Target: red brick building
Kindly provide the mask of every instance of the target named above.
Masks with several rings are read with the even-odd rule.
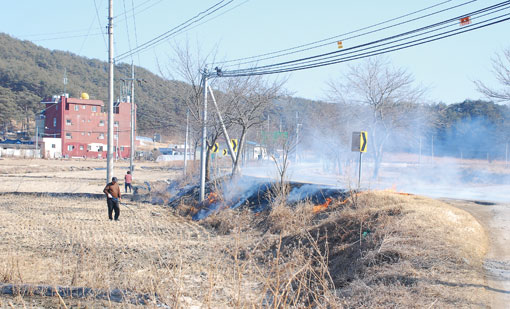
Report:
[[[68,98],[65,96],[55,96],[51,99],[40,102],[45,104],[44,137],[53,137],[61,139],[63,157],[107,158],[107,130],[108,124],[107,113],[102,111],[104,106],[103,101],[86,99]],[[114,146],[115,152],[119,158],[125,158],[129,157],[130,151],[130,102],[119,102],[114,107]]]

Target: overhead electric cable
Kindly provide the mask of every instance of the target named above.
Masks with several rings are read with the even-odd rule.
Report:
[[[35,42],[39,42],[44,41],[57,40],[75,38],[81,38],[89,36],[97,36],[102,34],[100,33],[93,33],[91,34],[85,34],[79,35],[65,36],[48,38],[32,40],[30,41]]]
[[[94,25],[97,15],[96,15],[92,18],[92,22],[91,22],[87,32],[87,34],[82,43],[78,52],[78,55],[82,53],[81,52],[83,48],[84,47],[93,25]],[[100,6],[101,6],[102,2],[101,2]]]
[[[131,0],[132,7],[132,11],[133,15],[132,14],[133,20],[134,29],[135,39],[135,46],[139,46],[138,45],[137,28],[136,23],[135,11],[134,0]],[[137,56],[138,60],[138,64],[140,67],[141,63],[140,59],[140,55],[138,52]]]
[[[339,57],[345,54],[350,50],[357,49],[400,37],[408,35],[453,22],[458,23],[459,19],[467,15],[465,14],[440,22],[430,25],[381,39],[348,48],[326,53],[293,60],[279,63],[260,66],[254,68],[250,68],[234,70],[232,71],[238,72],[247,71],[251,71],[255,69],[259,70],[265,68],[269,68],[279,66],[287,65],[295,63],[301,63],[308,60],[321,58],[328,57],[335,57],[331,55],[337,55]],[[508,8],[510,1],[505,1],[505,2],[469,13],[468,16],[475,16],[482,13],[493,10],[492,14]],[[486,14],[481,16],[488,15]]]
[[[467,2],[457,5],[424,15],[408,20],[380,28],[347,37],[343,37],[343,35],[339,35],[335,38],[341,38],[340,41],[344,42],[352,39],[361,37],[385,30],[403,25],[409,23],[422,19],[445,12],[449,10],[455,9],[473,2],[478,0],[472,0]],[[237,66],[253,63],[258,63],[259,61],[263,61],[282,57],[315,49],[337,43],[339,41],[335,40],[336,41],[329,41],[329,42],[293,51],[254,60],[238,63],[234,64]],[[373,28],[370,26],[354,31],[348,32],[344,35],[353,34],[363,30],[364,29]],[[231,67],[235,65],[229,65],[226,67]],[[396,19],[392,19],[391,21]]]
[[[276,69],[264,71],[259,71],[240,73],[239,74],[227,72],[222,73],[222,77],[237,77],[246,76],[263,75],[283,73],[308,69],[330,65],[345,62],[356,60],[388,53],[412,47],[439,40],[464,33],[494,25],[503,22],[510,20],[510,14],[505,14],[503,15],[489,20],[494,20],[489,23],[483,24],[488,21],[481,22],[467,26],[465,26],[470,28],[456,29],[461,31],[450,31],[438,34],[421,39],[378,50],[344,58],[341,58],[334,60],[325,61],[303,66],[297,66],[286,69]],[[482,24],[482,25],[476,26],[478,24]],[[507,18],[500,18],[505,17]]]
[[[198,22],[208,16],[212,14],[233,2],[235,0],[231,0],[226,3],[222,5],[221,4],[227,0],[223,0],[203,11],[191,18],[177,26],[154,38],[132,49],[117,56],[117,60],[120,60],[129,56],[134,53],[138,53],[146,49],[154,46],[164,40],[165,40],[173,35],[177,32],[189,27],[191,25]]]
[[[385,27],[347,38],[343,38],[343,37],[366,30],[382,25],[429,10],[447,3],[454,0],[447,0],[434,5],[393,18],[368,26],[363,27],[355,30],[316,41],[280,50],[253,56],[223,61],[215,63],[215,65],[254,59],[254,60],[242,63],[237,63],[234,65],[239,65],[256,62],[263,60],[281,57],[291,54],[309,50],[336,43],[341,37],[343,41],[364,35],[370,34],[407,23],[411,22],[463,6],[478,1],[476,0],[472,0],[450,7],[416,18]],[[315,46],[313,45],[326,42],[328,43]],[[259,59],[267,56],[273,56],[267,58]],[[337,39],[334,41],[330,40]]]
[[[128,42],[128,47],[131,51],[131,43],[129,29],[128,20],[126,17],[125,22],[126,26],[126,30]],[[127,12],[126,7],[126,3],[125,5],[126,0],[123,0],[123,6],[125,11]],[[133,60],[132,54],[131,56],[131,60]]]
[[[270,65],[252,68],[228,71],[222,71],[221,76],[243,76],[252,75],[271,74],[291,71],[348,61],[361,58],[358,55],[350,56],[346,58],[331,60],[328,59],[341,57],[347,55],[346,51],[379,43],[384,41],[389,40],[434,27],[436,27],[452,21],[458,22],[458,19],[465,16],[472,16],[493,10],[494,11],[480,16],[480,17],[495,13],[508,8],[510,1],[506,1],[489,7],[438,23],[386,38],[363,44],[343,50],[323,54],[294,60]],[[366,57],[374,55],[374,53],[380,54],[422,44],[466,32],[481,28],[505,21],[508,14],[504,14],[497,17],[457,29],[444,32],[423,38],[374,51],[360,55]],[[311,59],[316,59],[314,63],[307,65],[304,61],[312,62]],[[295,68],[289,65],[295,63]],[[493,21],[488,24],[483,24],[489,21]],[[474,27],[476,25],[480,26]]]
[[[103,39],[106,50],[108,47],[106,40],[105,33],[104,35],[103,28],[101,22],[99,13],[98,8],[96,2],[96,0],[93,0],[96,12],[97,19],[99,26],[101,30],[101,32]]]

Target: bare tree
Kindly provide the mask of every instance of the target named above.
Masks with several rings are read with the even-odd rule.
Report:
[[[208,63],[213,62],[214,58],[214,52],[203,54],[199,48],[191,49],[188,39],[184,44],[174,46],[174,53],[175,59],[171,59],[173,64],[166,72],[162,72],[162,75],[170,77],[175,76],[186,83],[178,83],[179,87],[177,91],[177,96],[181,102],[183,102],[189,110],[190,114],[190,122],[192,139],[198,141],[201,135],[201,128],[203,124],[203,105],[204,95],[203,85],[202,70],[207,67]],[[206,180],[210,180],[210,158],[211,148],[222,134],[222,130],[217,118],[214,114],[210,114],[206,124],[207,128],[206,163]],[[226,127],[231,126],[227,122]]]
[[[475,81],[476,86],[478,91],[482,93],[488,97],[502,102],[510,102],[510,47],[509,47],[492,59],[492,69],[498,82],[504,87],[500,89],[497,89],[486,86],[483,82],[479,81]]]
[[[238,154],[242,154],[244,150],[246,137],[250,129],[259,125],[265,121],[265,114],[271,106],[276,98],[280,95],[282,87],[285,82],[284,80],[269,82],[260,76],[250,76],[252,77],[234,78],[230,78],[225,81],[222,86],[224,105],[228,106],[228,114],[225,115],[225,119],[230,123],[234,125],[238,132],[237,136],[239,137]],[[238,174],[240,170],[240,165],[241,155],[237,155],[234,163],[232,175]]]
[[[359,64],[350,67],[343,81],[332,81],[328,83],[334,98],[344,103],[359,104],[367,107],[367,117],[363,118],[370,136],[369,145],[375,163],[373,174],[375,179],[378,175],[385,145],[391,135],[397,130],[402,128],[405,124],[406,112],[410,110],[410,106],[421,98],[425,90],[421,87],[415,87],[413,75],[401,68],[394,68],[387,59],[379,57],[371,57]]]

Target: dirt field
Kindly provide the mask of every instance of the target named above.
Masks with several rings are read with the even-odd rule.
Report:
[[[89,198],[61,198],[16,194],[0,194],[0,284],[17,287],[27,283],[33,290],[40,286],[86,288],[92,291],[84,298],[14,294],[0,296],[0,307],[84,307],[122,307],[139,305],[195,308],[288,307],[371,308],[403,307],[428,308],[484,308],[489,305],[492,290],[507,291],[486,278],[483,265],[489,242],[482,226],[469,214],[439,201],[415,196],[403,196],[390,191],[353,195],[348,201],[333,201],[327,211],[317,214],[312,213],[313,205],[303,204],[294,209],[276,205],[271,212],[254,214],[249,211],[225,211],[200,222],[178,215],[178,211],[160,206],[130,202],[121,207],[121,222],[112,222],[107,219],[105,200]],[[100,169],[104,163],[95,161],[0,160],[0,192],[72,192],[96,193],[102,189],[105,171]],[[134,174],[138,181],[168,179],[179,176],[178,168],[151,163],[142,165]],[[117,172],[124,175],[128,163],[121,163]],[[119,292],[122,297],[121,303],[117,302]]]
[[[0,160],[0,192],[49,192],[72,193],[102,193],[106,179],[105,161],[93,160],[57,160],[23,159],[4,158]],[[133,180],[133,184],[142,184],[146,181],[159,181],[167,179],[173,179],[182,173],[182,168],[173,166],[172,163],[141,162],[135,161],[135,170]],[[129,168],[129,161],[119,161],[114,163],[114,176],[117,176],[123,183],[123,178]]]

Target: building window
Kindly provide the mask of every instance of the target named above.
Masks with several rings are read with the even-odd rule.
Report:
[[[72,137],[71,133],[66,133],[66,139],[71,139]]]
[[[104,120],[100,120],[99,125],[100,126],[104,126]]]
[[[74,109],[75,111],[79,111],[79,105],[75,104]]]
[[[86,106],[84,105],[82,105],[82,109],[85,110],[86,108]]]
[[[89,135],[87,136],[91,136],[91,132],[86,133]]]
[[[74,148],[74,146],[72,145],[68,145],[67,149],[68,151],[72,151]]]
[[[57,112],[58,110],[58,108],[59,104],[55,104],[56,108]]]
[[[117,127],[119,126],[119,121],[114,121],[114,126]]]
[[[85,132],[81,132],[81,135],[84,136],[85,134]]]
[[[99,133],[98,139],[104,139],[104,133]]]
[[[91,150],[91,146],[89,145],[87,145],[87,150],[90,151]]]
[[[92,112],[97,112],[97,106],[92,106]]]
[[[56,148],[56,144],[52,144],[51,147],[51,148],[55,149]]]
[[[56,127],[57,123],[57,119],[55,118],[53,118],[53,126]]]
[[[66,119],[66,125],[72,125],[72,123],[70,119]]]
[[[84,149],[83,145],[80,145],[79,149],[81,150],[85,150]]]
[[[121,151],[124,151],[125,149],[124,145],[123,147],[122,145],[120,148]]]

